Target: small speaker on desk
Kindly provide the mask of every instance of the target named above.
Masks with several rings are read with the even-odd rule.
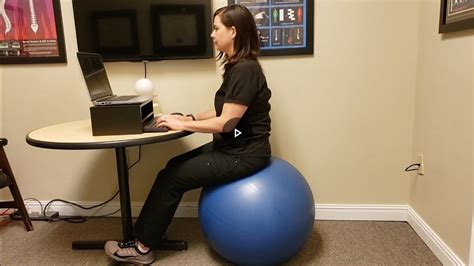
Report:
[[[139,134],[143,132],[143,123],[154,117],[153,108],[153,104],[151,100],[140,104],[113,105],[101,106],[94,106],[90,107],[90,111],[92,128],[92,132],[94,136],[110,135]]]

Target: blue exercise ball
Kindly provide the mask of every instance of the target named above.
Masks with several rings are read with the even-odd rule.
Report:
[[[233,182],[217,186],[204,188],[201,194],[199,205],[199,217],[202,230],[211,248],[223,257],[236,264],[243,265],[270,265],[279,264],[288,260],[296,254],[303,246],[312,231],[315,215],[315,206],[312,192],[307,182],[297,169],[287,162],[281,159],[272,157],[270,164],[255,174]]]

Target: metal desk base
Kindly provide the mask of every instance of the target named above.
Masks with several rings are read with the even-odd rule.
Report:
[[[127,163],[126,152],[124,147],[115,148],[116,152],[116,156],[118,179],[120,194],[120,201],[122,221],[123,240],[133,240],[132,231],[132,224],[130,200],[128,168]],[[106,241],[104,240],[90,240],[86,241],[73,241],[72,245],[72,249],[79,250],[103,249]],[[160,250],[174,250],[183,251],[187,250],[187,242],[179,240],[168,240],[166,238],[158,248]]]
[[[104,249],[104,246],[106,241],[104,240],[91,240],[87,241],[74,241],[72,244],[72,249],[75,250],[97,250]],[[167,250],[186,251],[188,248],[187,243],[186,241],[174,240],[164,240],[157,249],[160,250]]]

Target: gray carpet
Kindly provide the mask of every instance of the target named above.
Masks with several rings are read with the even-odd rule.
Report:
[[[302,249],[287,265],[402,265],[442,265],[439,261],[409,225],[404,222],[329,221],[316,221],[310,238]],[[71,249],[71,242],[75,240],[106,239],[119,239],[121,235],[121,224],[119,218],[93,218],[84,223],[78,224],[73,224],[62,221],[54,223],[40,222],[34,222],[35,231],[31,232],[26,232],[21,222],[16,221],[0,227],[0,265],[108,265],[115,264],[101,251],[77,251]],[[175,219],[170,227],[169,238],[187,240],[189,248],[186,252],[172,251],[155,251],[157,259],[153,265],[231,265],[207,246],[206,241],[202,233],[197,219]]]

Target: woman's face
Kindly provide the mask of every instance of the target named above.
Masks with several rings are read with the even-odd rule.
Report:
[[[219,51],[224,53],[228,56],[232,56],[234,52],[234,41],[236,33],[235,27],[227,27],[221,22],[220,15],[216,15],[214,19],[213,26],[213,30],[211,34],[215,48]]]

